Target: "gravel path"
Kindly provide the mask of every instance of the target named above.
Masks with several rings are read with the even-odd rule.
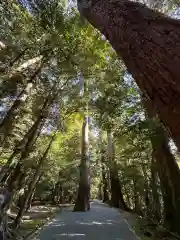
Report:
[[[111,208],[97,201],[91,203],[91,212],[72,212],[72,209],[68,208],[56,216],[56,217],[49,225],[44,227],[39,233],[39,235],[32,240],[66,240],[70,239],[75,240],[131,240],[137,240],[138,238],[132,231],[124,219],[121,215],[118,209]]]

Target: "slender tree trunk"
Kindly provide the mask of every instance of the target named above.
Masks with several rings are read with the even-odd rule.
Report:
[[[9,158],[5,164],[2,168],[0,172],[0,182],[4,184],[10,173],[12,169],[11,170],[11,165],[13,165],[13,160],[15,156],[19,153],[20,153],[19,149],[16,148]]]
[[[88,146],[88,117],[84,117],[84,119],[82,127],[82,138],[81,155],[80,172],[80,176],[79,185],[78,194],[75,205],[74,210],[75,211],[85,211],[89,210],[90,206],[89,200],[90,198],[90,190],[89,175],[89,171]]]
[[[101,153],[101,162],[102,178],[102,201],[105,202],[109,202],[108,184],[108,175],[107,173],[108,169],[106,168],[105,161],[105,155],[104,157],[105,152],[102,148]]]
[[[97,1],[93,0],[91,5],[89,1],[83,0],[78,0],[79,9],[91,24],[102,32],[110,42],[112,46],[125,63],[129,73],[131,73],[141,90],[149,100],[159,114],[160,118],[166,126],[169,132],[179,148],[180,148],[180,108],[179,104],[180,94],[180,84],[179,80],[180,72],[180,21],[178,20],[172,19],[145,6],[139,3],[126,0],[117,1],[111,0],[101,0]]]
[[[102,186],[103,184],[102,189],[103,190],[102,193],[103,193],[102,197],[102,201],[105,202],[109,202],[109,198],[108,187],[108,180],[106,171],[107,171],[104,166],[103,164],[102,166]]]
[[[157,172],[156,159],[155,161],[154,156],[152,156],[151,169],[151,181],[152,197],[152,210],[153,218],[158,221],[160,221],[161,217],[161,210],[160,197],[158,191],[158,177]]]
[[[121,187],[120,180],[118,174],[117,166],[115,160],[115,152],[113,138],[112,134],[109,130],[107,133],[108,141],[108,155],[109,161],[110,175],[111,193],[111,205],[114,207],[120,208],[124,210],[128,210],[128,208],[124,200]]]
[[[31,209],[31,205],[35,194],[36,188],[37,187],[35,186],[27,202],[27,206],[26,207],[25,212],[29,212],[27,211]],[[37,180],[36,186],[37,185],[37,183],[40,181]]]
[[[151,136],[151,140],[153,151],[153,157],[155,157],[157,166],[157,170],[159,175],[160,181],[163,194],[164,206],[164,219],[165,223],[170,229],[172,231],[180,233],[179,223],[180,221],[180,190],[179,186],[180,178],[180,171],[177,163],[169,148],[169,143],[168,145],[169,140],[165,131],[161,125],[155,118],[154,121],[154,125],[153,132]],[[155,117],[154,111],[151,106],[147,100],[146,105],[149,117],[153,119],[154,115]]]
[[[29,82],[19,94],[11,107],[4,118],[0,125],[0,146],[2,146],[6,138],[10,132],[11,132],[13,123],[15,119],[15,116],[18,115],[19,112],[21,107],[22,107],[26,100],[29,95],[31,88],[32,90],[34,80],[41,70],[43,65],[41,64],[40,66],[35,72],[32,76]]]
[[[144,200],[146,208],[145,209],[145,215],[150,217],[151,213],[150,200],[150,194],[149,187],[148,176],[146,167],[144,161],[143,163],[143,158],[141,162],[142,169],[144,180]],[[140,156],[139,156],[140,158],[142,157]]]
[[[2,168],[2,169],[0,172],[0,181],[2,180],[8,171],[12,163],[15,156],[17,156],[17,154],[21,154],[21,163],[28,155],[32,148],[32,146],[37,139],[38,136],[44,123],[44,119],[45,119],[48,113],[48,109],[50,106],[52,102],[50,95],[45,99],[45,100],[41,110],[38,117],[36,121],[25,135],[21,141],[19,142],[15,148],[14,152],[12,153],[7,162]]]
[[[133,184],[134,198],[134,209],[136,213],[141,214],[140,204],[138,192],[137,185],[136,175],[135,177],[134,175],[133,180]]]
[[[21,152],[21,156],[17,164],[15,169],[12,174],[8,182],[8,189],[11,189],[14,183],[14,182],[18,181],[18,179],[23,171],[23,164],[25,160],[29,155],[31,151],[36,139],[38,139],[35,137],[39,134],[39,130],[40,132],[44,122],[42,116],[43,115],[41,115],[34,124],[31,128],[28,133],[28,138],[24,140],[26,141],[24,143],[23,141],[23,146],[20,147],[22,147]]]
[[[41,173],[41,168],[45,161],[47,157],[47,156],[52,144],[55,137],[55,134],[54,134],[51,139],[43,155],[39,161],[38,165],[36,169],[36,171],[33,177],[31,182],[29,184],[28,189],[25,194],[23,204],[21,204],[21,206],[16,218],[14,222],[14,228],[18,228],[20,224],[24,213],[27,207],[28,201],[36,185],[38,180]]]

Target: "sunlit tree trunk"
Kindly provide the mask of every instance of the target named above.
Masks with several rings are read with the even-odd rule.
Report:
[[[116,165],[115,158],[115,150],[114,146],[113,137],[111,131],[109,131],[107,132],[108,144],[108,151],[109,165],[110,175],[111,193],[111,205],[114,207],[120,208],[124,210],[128,210],[128,208],[124,200],[121,187],[120,180],[118,174],[117,163]]]
[[[80,178],[79,183],[78,193],[74,209],[74,211],[85,211],[89,210],[90,205],[89,201],[90,197],[90,192],[89,173],[89,165],[88,146],[88,117],[84,117],[82,128],[82,134],[81,153],[80,174]]]
[[[141,90],[155,108],[166,127],[179,148],[180,148],[180,107],[179,103],[180,95],[180,83],[179,79],[180,73],[180,21],[178,20],[171,19],[164,15],[146,7],[146,6],[136,2],[125,0],[103,0],[95,1],[79,0],[78,3],[80,11],[92,25],[101,31],[101,33],[105,35],[117,53],[122,59],[127,67],[128,72],[132,74],[136,82]]]

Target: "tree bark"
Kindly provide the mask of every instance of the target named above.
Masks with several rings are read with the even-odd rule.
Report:
[[[154,111],[151,106],[147,101],[146,104],[149,118],[154,118],[154,126],[153,131],[151,135],[151,142],[153,150],[153,156],[156,159],[157,169],[160,180],[163,195],[164,205],[164,221],[167,226],[170,230],[175,232],[180,233],[179,223],[180,221],[180,190],[179,186],[180,178],[180,171],[177,163],[169,148],[168,139],[167,135],[161,124],[155,118]]]
[[[91,24],[102,32],[110,42],[112,46],[125,63],[129,73],[131,73],[139,87],[144,94],[155,108],[166,127],[179,148],[180,148],[180,108],[179,104],[180,94],[180,84],[179,80],[180,70],[180,21],[168,17],[151,9],[148,8],[144,5],[126,0],[94,0],[90,1],[84,0],[79,0],[78,3],[80,12],[87,18]]]
[[[89,210],[90,206],[89,200],[90,198],[90,192],[89,173],[89,169],[88,142],[88,117],[85,116],[84,119],[82,127],[82,136],[81,155],[80,172],[80,176],[78,193],[74,209],[74,211],[85,211]]]
[[[118,174],[117,165],[115,161],[115,152],[113,138],[112,134],[109,130],[107,133],[108,143],[108,153],[109,163],[110,175],[111,193],[111,204],[113,207],[120,208],[124,210],[128,210],[128,208],[124,200],[121,187],[120,180]]]

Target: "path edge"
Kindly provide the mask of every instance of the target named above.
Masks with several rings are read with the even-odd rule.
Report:
[[[26,240],[32,240],[32,238],[36,236],[39,232],[40,231],[47,225],[49,225],[52,221],[56,215],[58,213],[62,211],[62,208],[57,209],[56,211],[52,212],[52,215],[47,217],[43,223],[38,225],[37,226],[33,231],[27,234],[21,238],[19,239]]]

